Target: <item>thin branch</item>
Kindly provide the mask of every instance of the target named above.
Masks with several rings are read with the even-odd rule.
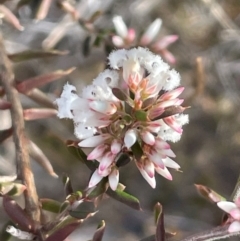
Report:
[[[196,234],[190,236],[184,239],[180,240],[181,241],[211,241],[224,239],[235,236],[239,236],[240,234],[240,232],[230,233],[228,231],[228,227],[230,226],[222,226],[214,228],[211,230],[203,231],[203,232]]]
[[[14,139],[16,151],[16,155],[18,171],[23,183],[27,188],[24,193],[25,197],[25,206],[27,214],[35,221],[40,221],[40,211],[38,203],[38,196],[36,190],[33,174],[31,170],[27,142],[24,131],[24,127],[23,110],[19,98],[18,93],[13,86],[14,76],[11,66],[11,64],[7,56],[4,46],[2,36],[0,36],[0,79],[4,88],[8,101],[12,104],[11,110],[12,122]]]

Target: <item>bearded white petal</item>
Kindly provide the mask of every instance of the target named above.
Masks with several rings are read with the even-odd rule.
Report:
[[[100,134],[102,135],[93,136],[88,138],[84,140],[77,144],[81,147],[95,147],[101,144],[107,139],[112,136],[108,135],[110,134]]]
[[[109,59],[109,63],[110,67],[114,69],[118,69],[123,66],[123,62],[127,59],[127,55],[126,57],[128,51],[124,49],[120,49],[122,50],[118,50],[111,52],[108,58]]]
[[[127,131],[124,138],[124,143],[127,148],[129,148],[133,145],[134,145],[137,140],[137,135],[136,130],[132,129],[131,129]]]
[[[176,169],[176,170],[180,169],[180,167],[175,161],[174,162],[171,158],[167,157],[163,159],[162,159],[165,166],[171,168]]]
[[[179,86],[180,82],[180,76],[178,72],[173,69],[173,70],[168,71],[168,76],[165,80],[165,82],[163,86],[163,89],[168,91],[171,90],[172,90],[178,86]]]
[[[112,20],[116,31],[118,35],[124,39],[127,37],[128,33],[128,29],[126,25],[121,16],[117,16],[113,17],[113,20]]]
[[[108,177],[109,183],[110,186],[113,191],[115,191],[117,188],[119,181],[119,173],[118,169],[114,169],[110,174]]]
[[[117,71],[113,70],[106,69],[106,70],[99,74],[97,78],[93,80],[93,84],[102,87],[103,89],[111,87],[111,88],[118,87],[119,75]]]
[[[240,222],[238,221],[233,221],[235,222],[231,223],[228,229],[229,234],[230,233],[239,232],[240,230]]]
[[[74,132],[77,137],[77,138],[81,139],[85,139],[87,138],[94,137],[92,136],[96,133],[96,129],[93,127],[86,126],[85,124],[79,124],[75,125],[75,127]]]
[[[72,105],[73,101],[79,98],[77,94],[73,93],[73,91],[76,91],[76,87],[67,83],[64,87],[63,91],[60,97],[61,98],[56,99],[55,102],[57,104],[58,108],[58,112],[57,116],[60,118],[68,118],[72,119],[73,117],[73,115],[71,111],[72,109]]]
[[[103,177],[99,175],[98,170],[95,170],[90,179],[88,187],[90,188],[95,186],[101,181]]]
[[[144,33],[140,41],[141,45],[147,45],[151,43],[157,35],[160,29],[162,24],[162,20],[158,18],[159,19],[154,20],[147,29]]]
[[[175,118],[177,122],[181,125],[184,125],[189,123],[189,116],[186,114],[177,114],[179,115],[175,115]]]
[[[224,211],[228,213],[229,213],[233,210],[237,208],[237,205],[235,203],[227,201],[221,201],[217,203],[218,207]]]

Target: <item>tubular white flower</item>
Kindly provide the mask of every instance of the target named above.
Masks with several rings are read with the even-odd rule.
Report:
[[[111,136],[108,134],[103,134],[101,135],[93,136],[86,139],[82,141],[78,144],[81,147],[95,147],[101,144],[107,139]]]
[[[113,170],[112,171],[108,177],[109,183],[110,186],[113,191],[115,191],[117,188],[119,181],[119,172],[117,168]]]
[[[72,113],[71,112],[71,104],[74,103],[72,102],[78,98],[78,96],[72,91],[76,91],[76,87],[72,86],[67,83],[64,87],[63,91],[60,98],[56,99],[55,102],[58,106],[58,117],[61,118],[68,118],[72,119],[73,117]]]
[[[134,145],[137,140],[137,134],[135,129],[131,129],[127,131],[124,137],[124,142],[126,147],[129,148],[133,145]]]
[[[162,20],[158,18],[159,19],[154,20],[147,29],[144,33],[142,37],[141,36],[140,44],[145,46],[151,43],[157,35],[160,30],[162,24]]]
[[[112,21],[113,21],[115,29],[118,35],[124,39],[126,38],[128,34],[128,30],[126,25],[123,20],[121,16],[115,16]]]

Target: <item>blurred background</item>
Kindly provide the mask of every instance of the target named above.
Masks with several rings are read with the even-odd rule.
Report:
[[[161,202],[164,208],[167,229],[178,232],[176,239],[194,232],[204,230],[220,224],[222,213],[215,205],[200,197],[193,184],[207,185],[229,200],[236,183],[240,169],[240,4],[240,0],[201,0],[197,1],[185,0],[125,0],[119,1],[105,0],[74,1],[74,7],[82,20],[88,20],[97,10],[102,13],[94,23],[94,27],[100,29],[114,29],[112,18],[116,15],[121,15],[128,26],[135,29],[139,36],[153,20],[160,17],[163,21],[159,37],[175,34],[180,38],[168,48],[176,58],[176,63],[172,65],[181,75],[181,85],[186,88],[182,96],[185,98],[184,106],[192,106],[185,112],[189,114],[190,123],[185,126],[181,141],[171,145],[176,155],[176,160],[181,166],[182,172],[173,172],[173,182],[156,175],[157,189],[152,189],[143,178],[132,162],[120,170],[120,182],[127,186],[125,190],[139,198],[143,211],[139,212],[109,198],[101,202],[94,218],[88,220],[79,230],[75,231],[68,240],[89,240],[99,221],[104,219],[106,223],[106,231],[104,240],[138,240],[154,233],[154,220],[152,210],[156,202]],[[72,67],[77,67],[71,74],[41,88],[53,102],[60,94],[66,81],[77,86],[78,90],[89,83],[105,68],[107,46],[103,44],[86,49],[86,39],[89,35],[89,30],[84,29],[80,21],[76,21],[53,0],[47,16],[42,20],[36,21],[35,17],[41,1],[34,0],[16,10],[17,0],[6,1],[5,6],[14,11],[25,31],[19,31],[3,20],[0,26],[7,52],[11,54],[28,49],[46,49],[51,48],[70,51],[68,55],[30,60],[14,64],[15,78],[20,82],[38,75]],[[70,176],[75,190],[84,189],[87,185],[90,171],[68,151],[64,141],[74,139],[72,122],[55,118],[26,122],[26,134],[41,148],[49,159],[60,178],[56,179],[50,176],[35,162],[31,161],[39,196],[64,201],[62,177],[64,172]],[[7,175],[15,172],[14,146],[11,138],[0,144],[0,175]],[[0,130],[12,126],[9,111],[0,111]],[[27,97],[21,94],[22,105],[26,108],[40,106]],[[195,58],[201,58],[203,70],[199,73]],[[0,214],[2,224],[7,218],[1,208]]]

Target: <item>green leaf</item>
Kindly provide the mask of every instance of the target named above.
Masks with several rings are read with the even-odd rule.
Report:
[[[42,209],[48,211],[52,212],[53,213],[58,213],[60,212],[61,204],[61,203],[55,200],[46,198],[42,198],[41,200],[40,198],[40,201],[42,205]]]
[[[131,195],[126,192],[118,190],[114,191],[110,189],[108,189],[106,193],[111,197],[120,202],[125,204],[130,207],[137,210],[141,210],[140,204],[138,199],[135,197]]]
[[[52,57],[55,56],[64,55],[68,54],[68,51],[49,50],[41,51],[43,50],[26,50],[21,52],[13,54],[9,54],[8,57],[11,61],[15,62],[19,62],[28,60],[38,58]]]
[[[98,227],[95,233],[94,234],[92,241],[102,241],[102,238],[104,234],[105,228],[105,223],[103,219],[98,226]]]
[[[139,110],[135,111],[135,116],[138,121],[147,121],[148,120],[147,115],[148,114],[144,111],[142,110]]]
[[[131,158],[129,154],[125,153],[121,153],[117,160],[116,161],[116,165],[117,167],[121,167],[127,164],[131,161]]]
[[[17,196],[21,195],[24,191],[25,189],[26,191],[26,186],[22,184],[18,183],[13,183],[12,185],[14,186],[6,193],[5,194],[9,196]]]
[[[164,241],[166,240],[164,224],[164,218],[162,209],[162,205],[159,203],[158,202],[155,206],[155,211],[156,227],[156,241]]]
[[[83,203],[79,205],[76,209],[72,210],[69,211],[69,215],[70,215],[75,218],[80,219],[85,219],[91,216],[92,215],[94,215],[94,207],[92,202],[83,202]]]
[[[132,147],[131,148],[131,149],[136,160],[139,161],[143,155],[143,151],[138,141],[136,141]]]
[[[70,178],[69,178],[65,173],[63,177],[62,181],[63,179],[64,188],[66,196],[67,196],[72,193],[74,192],[72,186]]]
[[[106,177],[104,177],[99,183],[87,196],[88,199],[93,199],[105,193],[108,187],[108,178]]]

